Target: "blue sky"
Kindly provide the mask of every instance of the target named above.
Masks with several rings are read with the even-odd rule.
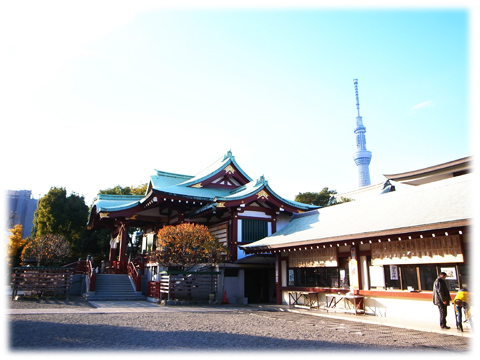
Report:
[[[89,206],[98,190],[120,185],[127,186],[147,182],[156,169],[171,172],[194,175],[231,150],[242,168],[254,179],[264,174],[273,190],[289,200],[300,192],[319,191],[324,187],[343,192],[357,188],[357,170],[352,157],[356,149],[354,132],[356,112],[353,79],[358,78],[361,115],[366,129],[367,149],[373,153],[370,169],[372,183],[384,182],[383,174],[408,171],[473,155],[469,103],[471,84],[471,49],[470,7],[456,8],[413,7],[403,8],[358,7],[354,8],[240,6],[235,8],[207,7],[158,7],[156,2],[119,3],[115,6],[107,2],[69,4],[45,1],[31,3],[28,7],[12,4],[3,12],[2,29],[10,35],[3,39],[3,81],[2,166],[9,175],[2,180],[3,189],[32,190],[35,197],[43,196],[53,185],[83,195]]]

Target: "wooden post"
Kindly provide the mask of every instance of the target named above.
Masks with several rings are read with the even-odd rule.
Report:
[[[281,257],[281,253],[278,253],[274,256],[276,257],[275,266],[275,273],[276,293],[276,304],[278,305],[282,305],[282,276]]]
[[[237,211],[232,209],[231,228],[230,241],[230,245],[231,261],[236,261],[238,254],[237,256],[238,228],[238,218]]]
[[[358,262],[359,258],[358,253],[358,246],[356,245],[352,245],[350,249],[351,256],[350,259],[349,266],[350,288],[356,293],[358,292],[360,285],[359,266]]]

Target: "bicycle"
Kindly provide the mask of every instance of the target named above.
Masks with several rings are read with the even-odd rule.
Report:
[[[470,328],[473,332],[472,319],[471,308],[468,303],[465,302],[461,300],[458,299],[454,301],[454,303],[455,317],[457,330],[463,332],[463,323],[468,323],[470,327]],[[465,321],[462,321],[462,312],[465,317]]]

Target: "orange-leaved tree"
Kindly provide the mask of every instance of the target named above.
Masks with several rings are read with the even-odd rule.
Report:
[[[11,235],[8,236],[9,242],[7,245],[7,253],[8,259],[7,259],[9,267],[13,268],[20,265],[20,253],[26,240],[22,238],[22,224],[17,224],[11,229],[9,229]]]
[[[157,248],[155,256],[159,264],[170,267],[180,267],[187,270],[198,264],[208,264],[212,265],[221,261],[222,255],[228,253],[227,248],[209,233],[207,226],[190,223],[185,223],[175,226],[166,226],[158,231],[156,244]]]
[[[21,255],[21,258],[24,263],[29,258],[35,258],[38,266],[59,266],[64,265],[71,255],[72,251],[70,244],[63,235],[47,234],[36,238],[26,243]]]

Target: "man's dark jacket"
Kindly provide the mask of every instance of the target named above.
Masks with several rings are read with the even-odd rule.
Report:
[[[439,305],[446,301],[446,305],[449,305],[451,299],[450,296],[445,280],[440,276],[435,280],[433,288],[433,302],[435,305]]]

